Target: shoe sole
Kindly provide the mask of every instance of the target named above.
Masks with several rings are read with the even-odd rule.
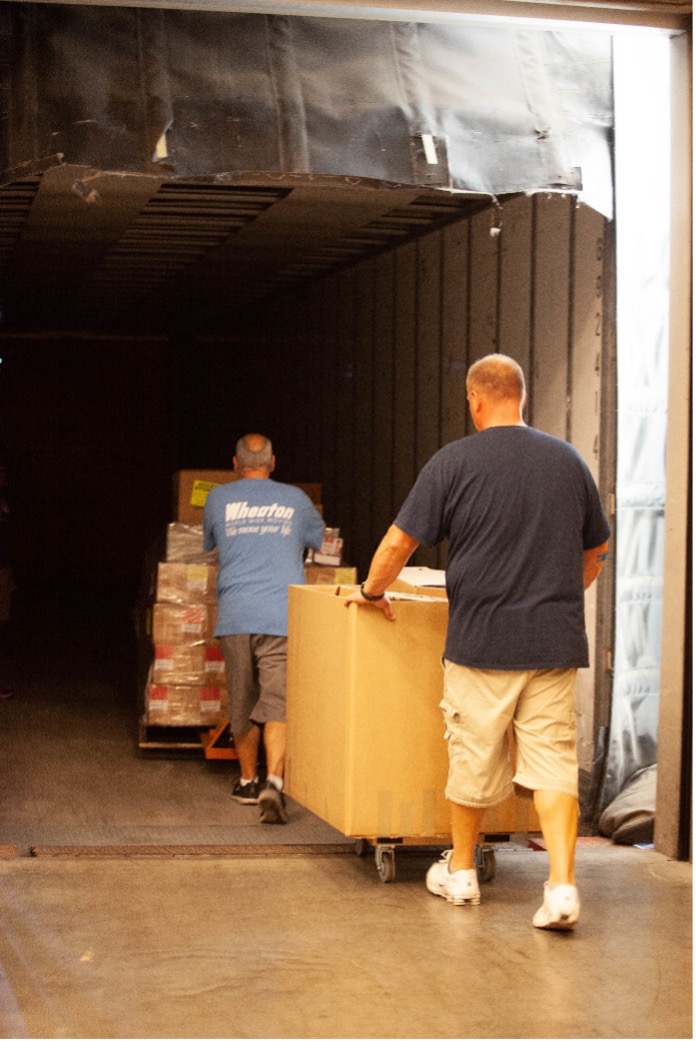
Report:
[[[245,805],[257,805],[259,801],[258,798],[251,798],[242,796],[232,795],[232,798],[239,803]]]
[[[571,920],[570,916],[561,916],[558,920],[554,920],[543,924],[536,924],[536,928],[554,931],[572,931],[576,926],[578,919],[576,918]]]
[[[476,906],[480,904],[480,894],[470,897],[453,896],[449,894],[444,890],[439,887],[434,887],[426,882],[426,887],[430,893],[441,897],[456,906],[460,906],[469,905]]]
[[[277,798],[272,795],[267,795],[264,799],[263,795],[259,797],[258,803],[260,807],[260,817],[261,823],[287,823],[287,813],[280,799],[280,792]]]
[[[549,900],[545,897],[544,903],[533,918],[532,924],[537,928],[554,931],[572,931],[579,920],[580,904],[576,894],[574,899],[569,899],[571,894],[569,893],[560,899],[554,900],[552,894]]]

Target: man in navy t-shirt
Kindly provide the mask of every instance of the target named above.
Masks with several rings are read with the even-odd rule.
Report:
[[[218,612],[215,635],[220,638],[225,662],[229,701],[230,726],[240,762],[241,775],[233,788],[233,798],[244,804],[259,804],[262,823],[284,823],[287,819],[283,791],[285,748],[285,699],[289,584],[304,584],[304,550],[321,548],[325,522],[303,490],[270,479],[276,463],[270,440],[258,434],[249,434],[239,440],[233,464],[240,479],[211,489],[204,508],[204,546],[207,551],[217,548],[219,560],[217,583]],[[257,766],[262,731],[268,773],[264,784],[258,783]]]
[[[455,904],[479,903],[480,894],[473,860],[485,809],[509,797],[515,783],[532,791],[549,855],[549,878],[533,924],[539,928],[572,929],[579,918],[579,902],[574,871],[578,813],[578,773],[574,703],[576,670],[589,664],[584,618],[584,590],[597,578],[606,557],[610,531],[593,477],[572,445],[527,426],[522,417],[525,400],[524,373],[513,359],[493,353],[472,365],[467,376],[467,397],[476,434],[446,445],[428,461],[374,556],[366,582],[345,603],[372,604],[394,620],[385,591],[417,547],[449,540],[446,574],[449,614],[444,660],[445,680],[442,703],[450,763],[446,795],[452,806],[453,849],[427,871],[427,889]],[[513,723],[518,755],[513,779],[507,748],[507,729]]]

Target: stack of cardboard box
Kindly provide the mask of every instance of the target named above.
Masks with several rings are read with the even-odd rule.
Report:
[[[145,690],[143,722],[146,726],[215,727],[227,719],[227,697],[223,658],[218,642],[213,638],[216,616],[217,552],[203,552],[203,512],[208,492],[218,484],[234,481],[237,477],[232,470],[186,470],[175,473],[173,485],[173,519],[148,555],[141,608],[136,615],[142,650],[142,673]],[[331,584],[357,581],[355,568],[308,564],[304,570],[309,584]],[[298,484],[322,513],[321,484]]]
[[[146,627],[150,645],[150,661],[145,694],[145,722],[151,726],[215,726],[227,716],[227,698],[223,657],[218,643],[213,636],[216,615],[215,590],[217,567],[214,555],[203,553],[203,530],[201,525],[190,525],[174,522],[167,527],[163,560],[158,561],[152,573]]]

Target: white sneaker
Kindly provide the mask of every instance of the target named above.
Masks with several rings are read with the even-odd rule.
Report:
[[[572,930],[578,922],[580,909],[580,902],[576,886],[565,884],[551,886],[547,881],[544,885],[544,900],[542,905],[535,914],[533,918],[533,924],[536,928],[555,930]]]
[[[426,886],[430,893],[443,897],[455,905],[463,905],[467,904],[478,905],[480,901],[480,894],[476,869],[450,871],[449,862],[454,850],[448,850],[443,853],[441,860],[430,866],[426,876]]]

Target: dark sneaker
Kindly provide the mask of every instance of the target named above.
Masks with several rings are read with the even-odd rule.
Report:
[[[271,781],[266,781],[263,785],[259,794],[258,802],[260,809],[260,819],[262,823],[286,823],[288,818],[286,809],[284,796]]]
[[[260,785],[258,781],[252,781],[243,784],[239,778],[234,785],[232,791],[232,797],[241,804],[254,805],[258,803],[259,797]]]

